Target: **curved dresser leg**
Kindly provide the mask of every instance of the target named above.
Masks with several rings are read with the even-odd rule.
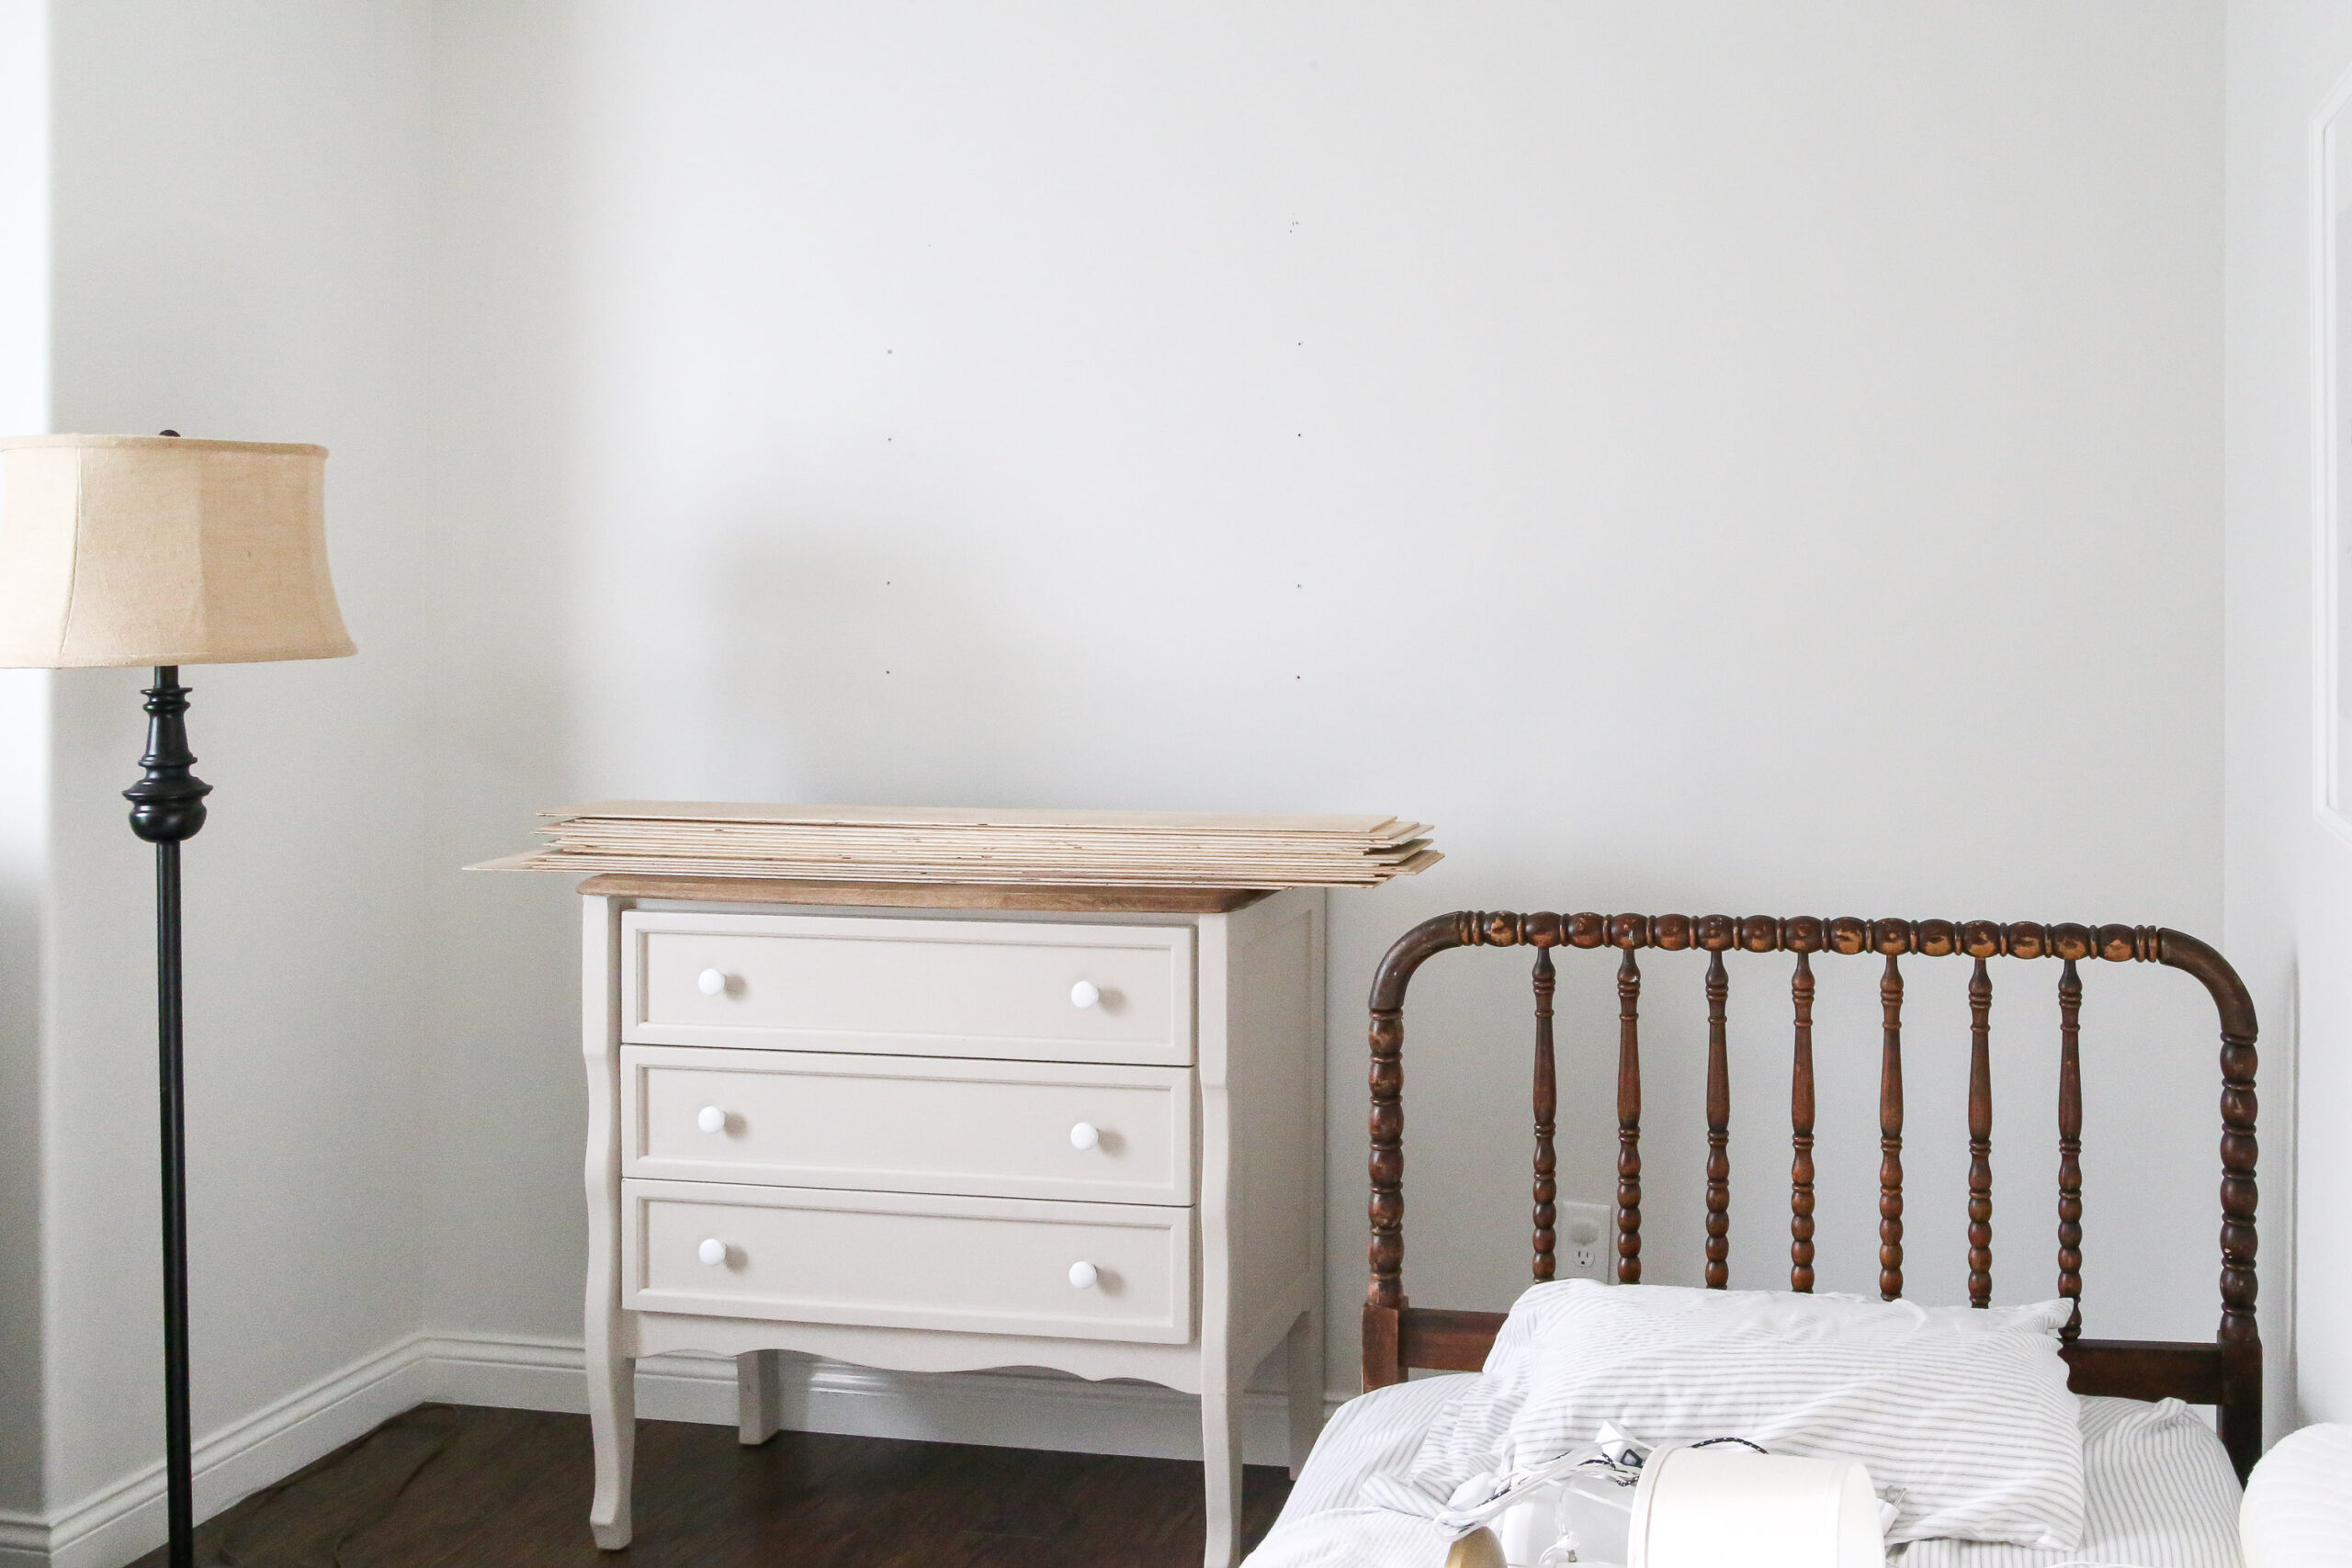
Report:
[[[621,1305],[621,1230],[622,1215],[617,957],[620,917],[616,899],[583,897],[583,1053],[588,1079],[589,1105],[584,1176],[588,1241],[583,1321],[586,1378],[594,1450],[594,1487],[589,1520],[598,1548],[611,1551],[628,1546],[632,1536],[631,1500],[635,1432],[634,1371],[629,1321]]]
[[[1242,1453],[1240,1421],[1242,1400],[1237,1382],[1225,1368],[1210,1366],[1202,1396],[1202,1413],[1206,1536],[1204,1568],[1233,1568],[1239,1559]]]
[[[1317,1308],[1303,1313],[1294,1324],[1286,1339],[1287,1361],[1289,1472],[1294,1481],[1300,1475],[1323,1424],[1324,1344],[1321,1310]]]
[[[588,1359],[588,1398],[594,1461],[594,1488],[589,1517],[595,1544],[604,1551],[616,1551],[630,1545],[632,1535],[631,1504],[635,1428],[633,1359],[619,1354],[609,1335],[594,1335],[592,1331]]]

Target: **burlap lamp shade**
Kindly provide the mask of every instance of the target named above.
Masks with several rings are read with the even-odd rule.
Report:
[[[149,436],[66,434],[0,440],[0,667],[158,666],[331,658],[354,654],[329,578],[323,520],[323,446]]]

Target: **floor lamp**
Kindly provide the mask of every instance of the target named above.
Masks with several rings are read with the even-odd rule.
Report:
[[[0,667],[153,666],[142,779],[126,790],[133,832],[155,846],[167,1506],[171,1568],[192,1568],[194,1558],[183,1088],[180,844],[203,826],[209,786],[194,776],[185,726],[188,690],[177,682],[179,665],[327,658],[353,654],[330,581],[323,533],[322,446],[185,439],[169,431],[159,436],[56,435],[0,439]]]

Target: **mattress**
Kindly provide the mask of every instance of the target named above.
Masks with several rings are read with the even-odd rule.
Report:
[[[1940,1540],[1920,1541],[1890,1553],[1890,1568],[2054,1568],[2063,1563],[2120,1568],[2245,1568],[2237,1540],[2238,1483],[2218,1438],[2179,1401],[2080,1400],[2087,1495],[2086,1540],[2075,1552]],[[1429,1521],[1364,1505],[1363,1483],[1375,1474],[1403,1475],[1445,1406],[1476,1380],[1470,1373],[1415,1380],[1358,1397],[1335,1413],[1295,1485],[1283,1513],[1246,1568],[1444,1568],[1453,1539]]]

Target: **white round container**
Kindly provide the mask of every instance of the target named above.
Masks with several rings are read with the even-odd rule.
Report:
[[[1734,1444],[1720,1447],[1661,1449],[1650,1454],[1635,1494],[1627,1541],[1627,1568],[1718,1568],[1736,1562],[1742,1568],[1884,1568],[1884,1551],[1876,1501],[1866,1468],[1858,1462],[1759,1454]]]
[[[2248,1568],[2346,1568],[2352,1563],[2352,1424],[2306,1427],[2280,1440],[2257,1464],[2245,1490],[2240,1520],[2241,1541]]]

